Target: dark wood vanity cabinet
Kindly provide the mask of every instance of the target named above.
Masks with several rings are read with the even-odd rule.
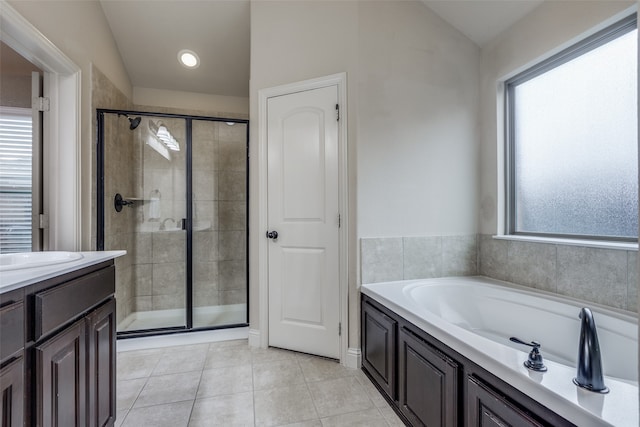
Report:
[[[511,427],[572,427],[571,423],[503,381],[387,308],[363,294],[361,312],[362,369],[383,394],[407,426],[444,427]]]
[[[396,400],[396,347],[397,321],[384,313],[380,307],[376,307],[375,302],[363,301],[361,321],[362,329],[362,364],[370,375],[375,378],[377,384],[391,399]]]
[[[16,333],[22,337],[20,352],[12,354],[11,363],[3,362],[1,371],[2,405],[1,426],[22,426],[97,427],[112,426],[115,421],[115,359],[116,355],[115,308],[115,271],[112,260],[25,287],[23,299],[19,302],[24,308],[23,328],[7,327],[4,309],[0,306],[2,330],[3,357],[5,341],[14,342]],[[0,303],[7,297],[0,295]]]
[[[458,425],[458,391],[459,364],[412,332],[408,327],[404,326],[399,331],[399,365],[399,398],[398,402],[400,410],[413,426],[444,427],[454,427]]]

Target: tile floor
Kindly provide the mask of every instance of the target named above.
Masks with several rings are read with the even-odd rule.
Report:
[[[116,426],[128,427],[265,426],[368,426],[403,426],[402,422],[362,371],[343,367],[336,362],[317,357],[276,349],[255,349],[248,347],[247,339],[151,349],[118,352],[117,360],[117,415]]]

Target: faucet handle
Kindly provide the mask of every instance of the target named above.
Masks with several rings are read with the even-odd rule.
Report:
[[[528,343],[515,337],[510,337],[510,341],[520,344],[533,347],[528,356],[528,360],[524,362],[524,366],[529,369],[534,371],[541,372],[546,372],[547,368],[544,364],[543,358],[539,351],[541,344],[536,341],[532,341]]]

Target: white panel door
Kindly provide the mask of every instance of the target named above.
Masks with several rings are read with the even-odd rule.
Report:
[[[278,232],[277,238],[270,238],[268,254],[269,282],[269,345],[338,359],[340,354],[339,326],[340,318],[339,280],[338,125],[336,110],[338,95],[337,85],[270,98],[267,103],[268,207],[269,232]]]

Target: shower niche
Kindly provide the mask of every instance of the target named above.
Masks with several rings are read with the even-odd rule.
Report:
[[[98,109],[97,177],[97,250],[127,249],[127,255],[118,259],[116,266],[117,330],[120,337],[241,326],[248,325],[248,120]]]

